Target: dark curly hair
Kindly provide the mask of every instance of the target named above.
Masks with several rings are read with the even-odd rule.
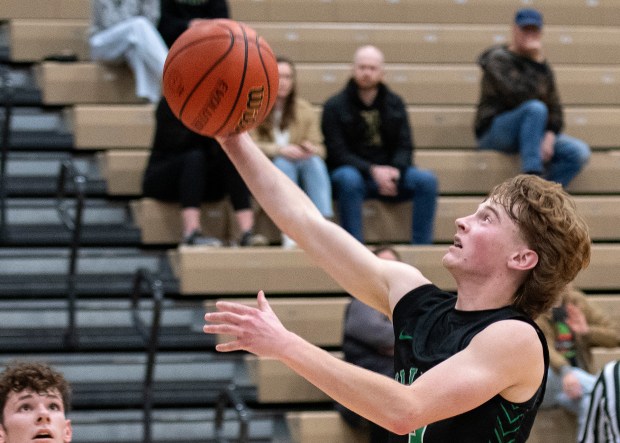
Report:
[[[4,421],[3,413],[5,405],[10,393],[14,392],[17,393],[29,389],[35,392],[40,393],[47,392],[54,389],[58,390],[62,400],[65,412],[69,411],[71,400],[71,389],[69,384],[61,373],[55,370],[46,364],[35,362],[13,362],[8,364],[6,368],[0,376],[0,422]]]
[[[577,211],[573,200],[560,185],[533,175],[522,174],[506,181],[493,189],[487,199],[501,205],[518,226],[522,236],[530,248],[538,254],[538,262],[516,292],[513,306],[533,318],[550,309],[565,286],[575,278],[579,271],[589,265],[591,250],[591,241],[587,225]]]

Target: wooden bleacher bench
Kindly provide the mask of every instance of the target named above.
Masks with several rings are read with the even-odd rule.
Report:
[[[135,104],[141,102],[135,95],[135,83],[133,74],[126,64],[110,64],[86,61],[69,63],[48,61],[40,63],[35,68],[37,82],[41,92],[43,104],[50,105],[93,104]]]
[[[179,280],[179,290],[181,294],[231,295],[238,296],[242,295],[255,296],[258,289],[263,289],[268,294],[339,294],[343,291],[323,270],[312,264],[303,250],[284,250],[272,247],[256,248],[222,248],[180,247],[167,252],[175,275]],[[617,264],[620,260],[620,245],[613,243],[594,243],[592,249],[592,257],[590,265],[577,276],[574,285],[587,291],[613,291],[620,288],[620,275],[617,271]],[[456,290],[455,283],[448,271],[441,265],[441,260],[447,249],[446,245],[419,246],[415,245],[395,245],[404,261],[416,267],[430,280],[445,290]]]
[[[367,433],[350,427],[340,416],[338,412],[334,410],[309,410],[305,411],[290,411],[286,413],[286,421],[289,428],[291,439],[291,443],[320,443],[345,442],[368,443],[369,439]]]
[[[90,0],[3,0],[2,9],[0,12],[0,20],[5,19],[89,19],[91,12]]]
[[[71,104],[134,104],[139,102],[134,93],[134,77],[126,65],[109,64],[87,61],[65,63],[48,61],[37,65],[37,82],[41,90],[43,103],[48,105]],[[386,82],[410,104],[418,106],[423,105],[475,105],[478,99],[481,71],[474,63],[463,64],[387,64],[386,69]],[[620,77],[620,68],[606,65],[576,65],[564,66],[560,65],[555,70],[559,89],[565,106],[609,105],[614,107],[620,100],[620,93],[614,80]],[[296,66],[299,94],[319,106],[329,97],[340,90],[350,77],[350,63],[303,63]]]
[[[293,443],[355,442],[368,442],[368,436],[363,432],[350,427],[340,416],[336,410],[307,410],[303,411],[288,411],[286,417],[290,430]],[[565,443],[574,441],[576,433],[575,421],[570,414],[560,409],[540,410],[527,443]]]
[[[9,44],[9,52],[10,60],[14,62],[35,62],[43,60],[47,57],[60,55],[73,56],[80,60],[87,60],[91,57],[88,42],[88,32],[89,20],[79,19],[13,19],[8,22]]]
[[[150,104],[124,105],[76,105],[72,108],[73,128],[75,148],[80,149],[150,148],[155,128],[154,106]],[[444,150],[448,149],[475,150],[476,143],[472,127],[475,111],[474,106],[421,106],[409,105],[408,110],[409,119],[413,128],[415,144],[419,152],[425,150]],[[618,148],[620,137],[620,107],[568,107],[565,111],[566,133],[587,141],[594,150],[604,150]],[[317,107],[315,112],[320,113],[321,108]]]
[[[475,105],[479,97],[481,70],[473,61],[469,63],[451,64],[413,63],[389,64],[385,65],[385,82],[410,105]],[[620,91],[616,82],[620,75],[620,68],[613,65],[587,65],[573,64],[554,67],[557,84],[564,106],[606,105],[615,106],[620,102]],[[297,83],[299,94],[316,105],[321,105],[332,95],[341,90],[351,76],[350,63],[315,63],[296,63]]]
[[[305,379],[297,374],[282,363],[275,359],[250,355],[245,356],[245,362],[252,384],[256,386],[256,401],[262,404],[278,403],[319,403],[330,404],[332,401],[328,396]],[[342,352],[332,352],[332,355],[342,359]]]
[[[131,149],[135,148],[146,149],[151,147],[155,124],[155,104],[137,104],[135,105],[77,105],[71,108],[71,113],[73,124],[74,145],[75,149],[101,149],[116,148]]]
[[[135,200],[130,203],[130,207],[135,223],[141,228],[141,239],[143,244],[178,244],[182,237],[182,227],[180,213],[180,208],[178,204],[159,201],[149,198],[144,198],[140,200]],[[203,231],[204,235],[212,236],[225,240],[236,238],[239,233],[233,218],[233,211],[231,205],[227,199],[216,202],[203,203],[201,214]]]
[[[142,180],[144,172],[146,168],[149,156],[149,151],[145,149],[109,149],[97,154],[97,161],[102,176],[106,181],[108,195],[116,195],[133,196],[140,195],[142,191]]]
[[[487,24],[508,23],[519,4],[500,0],[493,1],[475,2],[447,0],[409,0],[404,2],[377,0],[340,0],[336,2],[320,0],[269,0],[265,1],[245,0],[231,0],[230,4],[233,18],[243,21],[272,22],[319,22],[406,23],[477,24],[483,23]],[[620,25],[619,3],[617,1],[591,2],[586,5],[580,0],[568,0],[560,2],[545,2],[537,6],[545,16],[545,22],[550,25],[569,25],[616,26]]]
[[[325,347],[341,347],[342,343],[343,324],[345,310],[351,300],[347,295],[335,297],[294,297],[274,298],[270,299],[270,305],[280,320],[287,329],[297,334],[306,340],[318,346]],[[227,301],[233,301],[245,304],[249,306],[256,306],[256,298],[245,298],[241,299],[227,299]],[[215,299],[204,302],[205,311],[210,312],[215,310]],[[231,337],[217,335],[216,340],[217,344],[228,341]]]
[[[412,204],[408,202],[394,204],[372,199],[364,202],[363,210],[365,239],[369,243],[409,243],[411,234]],[[150,198],[144,198],[132,201],[130,205],[134,221],[141,230],[142,244],[170,244],[177,243],[181,236],[180,208],[177,204],[158,201]],[[579,211],[589,224],[591,236],[595,241],[609,241],[620,237],[620,226],[615,222],[620,215],[620,196],[603,196],[581,195],[574,197]],[[439,196],[434,228],[434,243],[451,243],[455,234],[455,219],[473,213],[483,198],[482,194],[478,196]],[[210,235],[229,240],[239,234],[234,221],[230,206],[223,200],[222,202],[205,204],[203,212],[203,225]],[[255,203],[256,222],[255,231],[265,235],[274,245],[279,242],[279,231],[267,215]],[[122,161],[123,157],[127,157],[128,163],[132,158],[130,150],[127,156],[120,156],[118,168],[124,173]],[[121,178],[113,182],[118,188],[127,182]],[[136,178],[130,174],[123,174],[127,180]],[[339,222],[337,213],[334,221]],[[111,177],[108,172],[105,177]]]
[[[475,149],[476,143],[473,128],[473,123],[475,116],[475,106],[422,106],[410,105],[408,109],[409,119],[413,129],[415,145],[419,150],[428,149],[461,149],[466,148]],[[619,148],[620,132],[620,108],[607,106],[601,107],[579,107],[573,106],[565,108],[565,133],[586,140],[594,150]]]
[[[351,60],[351,56],[360,44],[372,43],[382,48],[388,63],[472,63],[483,49],[495,43],[508,42],[510,27],[505,24],[476,25],[454,24],[419,24],[397,23],[392,24],[315,22],[282,23],[260,22],[248,22],[270,45],[277,54],[294,54],[296,62],[342,62]],[[89,60],[89,53],[87,41],[88,20],[13,19],[9,23],[11,61],[37,62],[48,56],[62,53],[74,55],[80,60]],[[550,25],[545,28],[545,44],[551,62],[555,64],[614,64],[620,62],[620,28],[595,26],[568,26]],[[505,18],[501,23],[509,23]],[[410,50],[412,44],[416,51]]]
[[[511,156],[492,151],[454,150],[418,150],[415,155],[415,162],[418,167],[432,170],[438,177],[440,194],[455,194],[460,195],[467,194],[484,195],[497,184],[519,173],[519,161],[517,156]],[[618,194],[620,190],[620,178],[617,173],[620,163],[620,151],[609,151],[593,152],[591,159],[584,169],[566,189],[573,194]]]
[[[296,62],[349,62],[354,52],[361,44],[372,43],[382,49],[387,63],[472,63],[482,51],[490,45],[509,42],[511,14],[499,25],[427,24],[393,23],[389,24],[363,23],[324,23],[300,22],[295,24],[270,22],[248,22],[267,41],[276,53],[289,55],[294,54]],[[545,27],[544,42],[549,59],[554,64],[617,64],[620,60],[620,28],[568,26],[549,25]]]

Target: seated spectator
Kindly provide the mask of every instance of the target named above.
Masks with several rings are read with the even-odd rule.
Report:
[[[584,423],[580,430],[577,441],[580,443],[603,443],[620,442],[620,414],[619,410],[620,376],[620,361],[611,361],[606,363],[597,379],[591,394],[591,399],[588,412]]]
[[[353,297],[345,312],[345,320],[342,350],[346,361],[392,378],[394,371],[394,329],[391,320],[385,315]],[[335,406],[345,420],[354,428],[369,427],[370,443],[387,443],[389,438],[389,432],[385,429],[338,404]],[[372,250],[379,257],[386,260],[400,261],[400,257],[397,251],[387,246],[378,246]]]
[[[15,362],[8,365],[0,376],[0,443],[13,443],[39,440],[52,443],[68,443],[72,441],[72,429],[70,421],[64,416],[69,411],[71,391],[70,386],[61,373],[44,364],[27,362]]]
[[[326,154],[322,139],[318,118],[311,104],[297,95],[295,68],[292,61],[279,56],[278,60],[279,82],[277,99],[269,116],[252,134],[257,144],[273,161],[276,166],[305,191],[324,217],[333,218],[331,182],[324,160]],[[294,247],[295,243],[283,233],[282,238],[282,247]]]
[[[143,196],[160,200],[180,203],[183,229],[182,244],[189,245],[222,246],[221,239],[202,235],[201,216],[201,203],[209,201],[218,201],[230,195],[238,226],[243,235],[237,242],[242,246],[263,246],[269,243],[264,236],[253,233],[254,215],[251,205],[251,196],[245,184],[218,144],[214,139],[200,135],[189,130],[174,116],[165,99],[162,99],[157,107],[156,116],[157,125],[152,148],[143,180]]]
[[[91,57],[95,61],[114,62],[125,61],[134,73],[136,89],[136,96],[150,102],[154,103],[158,101],[161,95],[161,80],[168,49],[156,27],[160,14],[160,5],[159,0],[126,0],[122,1],[108,0],[93,0],[92,5],[91,24],[89,42]]]
[[[392,202],[409,200],[413,202],[413,221],[411,242],[415,244],[430,244],[433,240],[433,231],[438,189],[437,179],[432,172],[412,167],[413,141],[407,113],[404,101],[383,83],[384,71],[384,57],[381,51],[373,46],[364,46],[357,49],[354,57],[352,77],[343,90],[327,100],[323,108],[322,129],[327,150],[327,162],[338,207],[341,226],[362,243],[364,242],[362,212],[363,201],[368,198],[377,198]]]
[[[619,341],[618,331],[604,313],[592,306],[582,292],[568,285],[562,293],[558,304],[545,314],[541,315],[536,321],[545,335],[548,344],[550,357],[550,366],[547,377],[546,392],[541,407],[561,407],[577,416],[579,426],[583,424],[588,407],[591,392],[597,378],[593,374],[591,349],[595,346],[616,347]]]
[[[484,51],[477,60],[482,70],[481,93],[475,120],[475,132],[480,149],[520,155],[522,173],[537,174],[566,187],[588,162],[591,153],[588,145],[582,141],[561,133],[564,125],[563,112],[552,69],[546,59],[542,44],[543,16],[535,9],[522,9],[517,12],[512,30],[512,42],[508,45],[496,45]]]

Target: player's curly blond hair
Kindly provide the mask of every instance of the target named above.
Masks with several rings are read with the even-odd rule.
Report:
[[[51,390],[57,390],[61,397],[65,412],[69,411],[71,400],[71,389],[69,384],[62,374],[51,367],[45,364],[37,362],[15,361],[8,364],[4,371],[0,375],[0,423],[4,422],[3,414],[5,405],[10,393],[15,392],[21,392],[29,389],[35,392],[40,393],[47,392]]]
[[[533,318],[551,308],[563,288],[576,277],[579,271],[589,265],[591,250],[591,241],[586,223],[577,212],[574,202],[560,185],[532,175],[519,175],[495,187],[489,195],[488,199],[501,205],[515,222],[528,246],[538,254],[538,262],[516,292],[513,306]]]

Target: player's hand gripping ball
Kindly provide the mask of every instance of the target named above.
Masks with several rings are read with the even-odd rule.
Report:
[[[214,137],[247,131],[257,126],[267,117],[276,99],[278,87],[278,69],[275,55],[265,40],[251,28],[243,23],[227,19],[214,19],[189,27],[171,46],[163,70],[163,94],[174,114],[191,130],[205,136]]]

